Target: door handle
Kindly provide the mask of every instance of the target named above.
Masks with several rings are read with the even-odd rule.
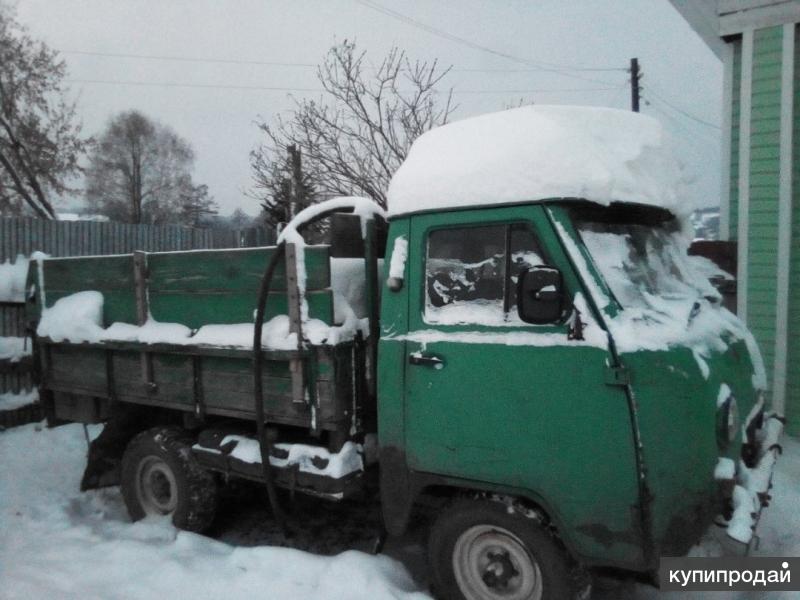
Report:
[[[409,355],[409,363],[413,365],[427,366],[439,370],[444,367],[444,361],[439,357],[432,355],[426,355],[419,352],[414,352]]]

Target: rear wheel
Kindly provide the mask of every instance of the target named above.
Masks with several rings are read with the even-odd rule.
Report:
[[[200,532],[206,529],[213,520],[217,504],[217,487],[213,475],[201,468],[196,462],[191,452],[191,438],[182,430],[172,427],[158,427],[143,432],[134,437],[128,445],[122,459],[122,469],[121,484],[123,496],[130,515],[134,521],[149,516],[171,516],[174,526],[189,531]]]
[[[449,600],[562,600],[575,597],[576,592],[568,556],[556,539],[536,521],[514,512],[509,513],[505,505],[489,501],[463,501],[455,504],[438,518],[432,530],[429,545],[429,553],[435,589],[439,597]]]

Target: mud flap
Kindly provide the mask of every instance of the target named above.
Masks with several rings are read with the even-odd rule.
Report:
[[[128,443],[136,434],[150,426],[152,419],[148,413],[152,413],[152,409],[137,406],[114,403],[111,409],[111,414],[99,436],[90,443],[87,459],[87,464],[80,485],[81,491],[119,485],[121,476],[121,464],[122,456]]]

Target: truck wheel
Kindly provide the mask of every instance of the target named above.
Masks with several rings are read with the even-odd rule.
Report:
[[[197,464],[190,450],[192,440],[186,433],[176,427],[158,427],[144,431],[133,438],[126,448],[122,461],[121,487],[124,500],[131,518],[135,521],[148,516],[171,515],[173,524],[184,531],[202,532],[211,524],[217,507],[217,486],[213,476]]]
[[[438,597],[449,600],[563,600],[575,597],[576,592],[568,556],[551,534],[533,520],[515,513],[509,513],[505,505],[488,501],[462,501],[455,504],[439,516],[432,529],[428,547],[434,587]]]

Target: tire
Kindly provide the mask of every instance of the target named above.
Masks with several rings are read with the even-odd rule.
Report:
[[[191,452],[192,438],[177,427],[156,427],[140,433],[129,442],[122,459],[121,487],[124,500],[131,518],[136,521],[149,516],[171,515],[173,524],[180,529],[199,533],[207,529],[213,520],[217,505],[217,486],[213,475],[199,466]]]
[[[434,590],[439,598],[446,600],[567,600],[577,596],[572,564],[566,552],[552,534],[534,520],[508,510],[504,504],[483,500],[457,502],[440,515],[432,528],[428,548]]]

